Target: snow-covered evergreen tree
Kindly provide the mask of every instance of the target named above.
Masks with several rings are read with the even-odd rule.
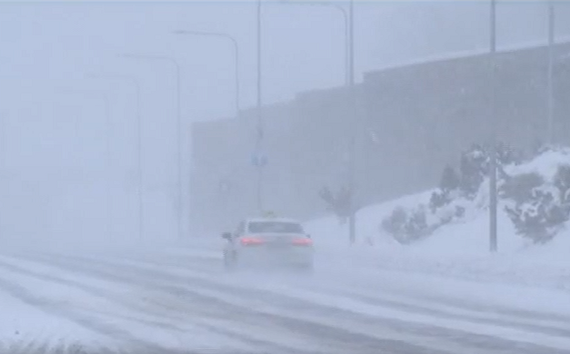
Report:
[[[459,188],[460,184],[460,179],[458,175],[451,165],[447,165],[444,169],[440,182],[439,187],[443,191],[448,192],[453,191]]]
[[[460,163],[460,171],[461,177],[460,186],[463,193],[469,197],[474,197],[485,177],[488,174],[489,166],[488,152],[479,144],[474,144],[471,148],[461,154]]]

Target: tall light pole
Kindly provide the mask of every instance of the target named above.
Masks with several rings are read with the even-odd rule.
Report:
[[[497,136],[495,120],[496,116],[496,29],[496,0],[491,0],[490,15],[490,56],[489,56],[491,89],[490,87],[491,100],[490,106],[491,130],[492,128],[491,139],[490,157],[489,186],[490,190],[489,192],[490,198],[489,202],[490,224],[489,223],[490,252],[496,252],[497,250],[497,190],[497,153],[496,149],[497,141]]]
[[[262,24],[261,20],[262,16],[262,4],[261,0],[257,0],[257,5],[257,71],[257,140],[255,146],[256,153],[259,155],[261,151],[262,147],[261,147],[264,136],[264,130],[262,112],[261,113],[262,105],[262,55],[261,57],[262,49]],[[259,212],[262,213],[263,209],[263,168],[262,164],[258,163],[257,200],[257,204]]]
[[[332,4],[322,3],[336,9],[341,12],[343,16],[345,33],[344,35],[345,55],[345,80],[346,84],[350,84],[351,80],[351,76],[350,72],[353,66],[352,63],[349,67],[349,60],[349,56],[352,56],[352,47],[349,52],[350,43],[349,36],[349,15],[343,7],[336,4]],[[352,10],[352,0],[351,2],[351,12]],[[352,13],[350,16],[352,23]]]
[[[121,56],[125,58],[145,60],[164,61],[172,64],[176,72],[176,127],[177,131],[176,135],[177,147],[177,188],[178,192],[177,199],[177,205],[178,239],[182,241],[183,235],[182,227],[183,221],[183,202],[182,167],[183,163],[182,152],[182,133],[181,100],[181,67],[177,60],[174,58],[166,56],[142,54],[136,54],[128,53]]]
[[[555,140],[554,135],[554,87],[553,66],[554,68],[554,47],[555,25],[555,19],[554,2],[551,0],[548,1],[548,75],[547,101],[548,117],[548,139],[550,144],[554,144]]]
[[[350,243],[353,244],[356,242],[356,217],[357,209],[355,200],[356,161],[356,142],[359,131],[358,126],[360,124],[354,124],[352,135],[350,142],[350,150],[349,154],[350,158],[349,167],[349,181],[350,203],[349,228],[349,235]],[[355,85],[354,58],[354,1],[350,0],[349,5],[349,28],[348,35],[349,39],[348,62],[349,68],[348,73],[348,82],[349,88],[348,92],[349,96],[350,106],[352,113],[356,118],[357,122],[359,122],[360,117],[357,116],[357,111]]]
[[[140,102],[141,104],[140,95],[140,84],[136,78],[132,76],[119,74],[115,75],[103,74],[105,75],[89,75],[92,78],[121,81],[131,84],[135,90],[136,98],[136,139],[137,161],[138,203],[138,232],[139,240],[143,241],[143,228],[144,224],[143,213],[143,192],[142,169],[142,128]]]
[[[352,37],[352,34],[349,35],[349,15],[344,7],[337,4],[329,3],[316,3],[322,6],[327,6],[337,10],[343,15],[344,25],[344,45],[345,59],[344,57],[345,65],[345,82],[348,86],[350,84],[351,80],[354,81],[350,73],[353,69],[353,64],[349,64],[349,60],[351,61],[353,60],[348,57],[352,56],[353,51],[351,47],[349,51],[349,46],[351,46],[349,37]],[[352,16],[353,18],[352,10],[352,0],[351,2],[351,7],[350,22],[352,22]]]
[[[3,109],[0,113],[0,184],[0,200],[5,201],[6,199],[4,195],[5,187],[7,182],[6,177],[6,149],[7,147],[6,138],[8,135],[6,131],[8,112]],[[0,241],[4,235],[4,213],[5,213],[4,209],[6,205],[4,201],[0,206]]]
[[[240,109],[239,99],[240,95],[240,87],[239,64],[239,46],[236,38],[231,35],[227,33],[213,32],[205,31],[183,30],[178,30],[174,31],[175,34],[184,35],[200,36],[209,37],[216,37],[225,39],[230,41],[232,45],[234,52],[234,65],[235,71],[234,75],[235,93],[235,103],[236,117],[240,116],[239,115]]]

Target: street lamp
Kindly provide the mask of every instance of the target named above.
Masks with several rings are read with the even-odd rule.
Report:
[[[489,223],[490,252],[497,252],[497,177],[497,153],[496,149],[497,141],[497,136],[496,125],[494,121],[496,116],[496,56],[496,0],[491,0],[490,13],[490,54],[489,58],[490,66],[490,77],[491,83],[490,93],[491,97],[490,108],[491,113],[490,117],[492,121],[491,126],[491,137],[489,183],[489,192],[490,198],[489,202],[490,224]]]
[[[120,55],[124,58],[145,60],[164,61],[172,64],[176,71],[176,111],[177,119],[176,117],[177,135],[176,137],[177,141],[177,188],[178,190],[177,205],[178,235],[178,239],[182,241],[182,221],[183,215],[182,210],[183,204],[182,195],[183,197],[182,184],[182,167],[183,163],[182,158],[182,130],[181,103],[181,69],[180,65],[176,59],[168,56],[151,55],[147,55],[127,53],[127,54]]]
[[[234,52],[235,79],[235,103],[236,117],[239,116],[240,107],[239,103],[240,89],[239,64],[239,48],[237,40],[232,35],[225,33],[200,31],[186,30],[177,30],[173,33],[181,35],[188,35],[210,37],[217,37],[229,40],[233,46]]]
[[[130,84],[135,88],[136,98],[136,117],[137,151],[137,168],[138,190],[138,228],[139,240],[143,240],[143,203],[142,170],[142,130],[140,102],[140,85],[137,79],[134,77],[126,75],[110,75],[106,74],[104,75],[90,75],[90,77],[96,79],[115,80],[125,82]]]
[[[350,52],[349,50],[350,43],[349,36],[349,15],[352,20],[352,0],[351,3],[351,15],[348,14],[345,8],[337,4],[324,2],[322,3],[313,3],[313,4],[322,6],[326,6],[338,10],[343,15],[345,35],[344,42],[345,49],[344,47],[345,57],[344,59],[345,63],[345,80],[346,84],[350,84],[351,80],[351,76],[350,72],[352,69],[352,65],[353,64],[349,65],[349,60],[351,61],[353,60],[348,58],[351,57],[353,52],[351,47]]]
[[[261,19],[262,13],[262,4],[261,0],[257,0],[257,7],[256,17],[257,27],[257,111],[256,109],[257,117],[257,139],[255,145],[256,154],[260,155],[262,142],[264,135],[264,129],[261,109],[262,107],[262,55],[261,57],[262,49],[262,23]],[[257,199],[257,204],[260,214],[263,213],[263,164],[258,164]]]
[[[554,2],[550,0],[548,2],[548,75],[548,81],[547,85],[548,95],[547,101],[548,117],[548,137],[550,144],[554,144],[554,91],[553,84],[554,49],[555,19]]]
[[[350,202],[349,229],[349,239],[351,244],[356,243],[356,217],[357,209],[355,201],[356,158],[356,148],[357,136],[359,131],[358,124],[354,124],[352,135],[350,142],[350,147],[349,180]],[[349,5],[349,19],[348,42],[349,46],[348,55],[349,58],[348,63],[349,68],[348,73],[349,99],[352,112],[356,117],[358,123],[361,119],[357,115],[358,110],[357,110],[355,86],[354,57],[354,1],[350,0]]]

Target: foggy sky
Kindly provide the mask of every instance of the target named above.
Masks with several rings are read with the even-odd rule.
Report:
[[[3,80],[2,90],[14,91],[14,85],[27,87],[42,84],[52,87],[72,78],[81,81],[72,85],[88,87],[95,84],[84,78],[85,73],[96,71],[128,73],[136,75],[147,86],[161,86],[159,92],[147,92],[146,97],[153,96],[153,110],[171,109],[168,101],[172,88],[172,72],[166,64],[120,60],[115,55],[126,52],[160,54],[176,57],[183,67],[184,111],[187,118],[195,120],[212,119],[233,115],[233,52],[225,40],[175,36],[170,31],[180,29],[226,32],[235,36],[240,44],[241,107],[247,107],[255,104],[255,5],[245,2],[151,4],[153,3],[130,3],[74,4],[1,4],[0,27],[2,34],[2,62],[0,74],[13,80]],[[355,54],[358,79],[362,72],[442,53],[485,48],[488,42],[488,2],[467,2],[367,2],[356,6]],[[343,80],[344,27],[340,13],[324,6],[272,3],[265,6],[263,12],[263,102],[273,102],[290,99],[299,91],[339,85]],[[546,7],[543,3],[499,2],[498,17],[498,46],[546,38]],[[569,6],[561,1],[557,6],[558,17],[557,34],[561,36],[570,31]],[[153,79],[152,71],[161,71]]]
[[[84,232],[103,232],[107,189],[113,189],[113,210],[122,211],[115,226],[116,230],[129,230],[134,200],[135,146],[134,91],[127,83],[88,79],[90,73],[133,75],[140,81],[142,105],[144,173],[149,233],[158,235],[172,231],[175,172],[175,80],[173,68],[168,63],[128,60],[117,57],[123,53],[166,55],[177,59],[182,67],[182,108],[185,138],[189,136],[190,121],[215,119],[234,116],[234,73],[232,48],[226,41],[171,34],[176,29],[227,32],[235,36],[240,45],[241,108],[251,107],[255,102],[255,5],[247,2],[205,3],[35,3],[21,4],[0,2],[0,81],[2,144],[1,162],[4,182],[3,199],[14,201],[4,205],[0,229],[40,235],[46,229],[63,233],[91,224],[99,225]],[[413,3],[380,2],[357,4],[355,18],[355,59],[358,81],[364,72],[418,59],[453,52],[482,49],[488,46],[488,2],[461,2]],[[263,6],[263,102],[268,103],[292,99],[299,91],[342,85],[344,78],[344,27],[341,14],[334,9],[321,6],[273,3]],[[498,47],[546,39],[546,7],[544,3],[511,3],[498,5]],[[102,183],[109,172],[104,153],[105,127],[103,95],[108,96],[111,104],[112,135],[111,184]],[[570,5],[557,2],[557,36],[570,35]],[[73,203],[78,198],[84,202],[81,214]],[[34,215],[37,223],[25,224],[30,215]],[[30,214],[21,215],[18,208],[25,208]],[[188,151],[189,142],[186,138],[184,151]]]

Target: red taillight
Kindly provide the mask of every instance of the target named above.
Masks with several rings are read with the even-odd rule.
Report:
[[[311,239],[307,238],[297,238],[299,239],[295,239],[291,242],[295,245],[306,246],[312,245],[313,243]]]
[[[261,239],[252,237],[243,237],[245,238],[241,238],[241,244],[244,245],[259,245],[264,243],[265,242]]]

